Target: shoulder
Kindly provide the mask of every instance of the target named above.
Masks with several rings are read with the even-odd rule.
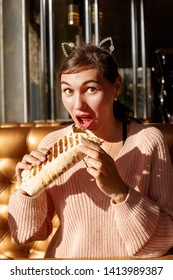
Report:
[[[162,139],[163,135],[162,131],[157,128],[153,125],[151,124],[147,124],[137,123],[133,121],[130,125],[131,127],[130,129],[133,134],[136,133],[134,134],[144,135],[148,135],[150,137],[161,137]]]
[[[164,146],[166,143],[165,137],[161,130],[160,130],[152,125],[153,124],[140,124],[133,122],[131,123],[130,134],[131,136],[134,141],[140,145],[145,146],[152,148],[160,146]]]
[[[59,139],[63,137],[63,136],[68,134],[70,132],[72,125],[70,125],[68,126],[63,128],[52,132],[48,134],[43,138],[39,144],[39,148],[45,148],[49,149],[52,145],[54,143]]]

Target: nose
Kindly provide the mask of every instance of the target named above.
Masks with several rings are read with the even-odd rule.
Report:
[[[84,98],[80,93],[76,93],[74,97],[74,105],[75,109],[80,110],[86,109],[87,108],[87,104],[84,99]]]

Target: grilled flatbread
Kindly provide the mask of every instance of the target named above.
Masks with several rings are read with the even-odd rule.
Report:
[[[50,153],[47,158],[45,162],[38,166],[33,166],[32,170],[24,170],[21,175],[22,175],[22,181],[19,187],[31,196],[35,196],[39,194],[51,183],[59,176],[61,175],[77,163],[84,158],[84,154],[77,149],[78,146],[81,142],[81,136],[90,140],[101,146],[101,141],[93,134],[89,131],[78,128],[72,125],[72,130],[68,135],[64,136],[52,145],[50,149]]]

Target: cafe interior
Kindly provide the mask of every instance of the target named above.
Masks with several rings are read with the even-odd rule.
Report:
[[[173,168],[173,24],[173,0],[167,0],[52,0],[0,0],[0,259],[31,258],[43,258],[45,250],[50,240],[33,242],[26,245],[16,244],[11,235],[8,225],[8,205],[9,197],[16,187],[15,166],[24,154],[36,148],[41,139],[48,133],[72,123],[72,120],[66,111],[61,100],[61,93],[57,81],[57,70],[64,57],[61,43],[74,43],[77,47],[82,42],[98,45],[103,40],[107,41],[112,38],[114,46],[114,54],[123,83],[120,101],[133,110],[134,116],[147,125],[153,125],[161,129],[166,136]],[[56,231],[59,224],[58,218],[56,216],[53,222],[54,227],[52,234]],[[162,259],[173,259],[173,253],[162,256]]]

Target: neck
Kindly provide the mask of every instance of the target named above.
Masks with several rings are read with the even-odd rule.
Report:
[[[97,137],[102,139],[103,141],[110,142],[118,142],[122,140],[122,125],[121,121],[117,120],[114,117],[113,121],[111,121],[107,124],[101,129],[93,133],[97,136]]]

